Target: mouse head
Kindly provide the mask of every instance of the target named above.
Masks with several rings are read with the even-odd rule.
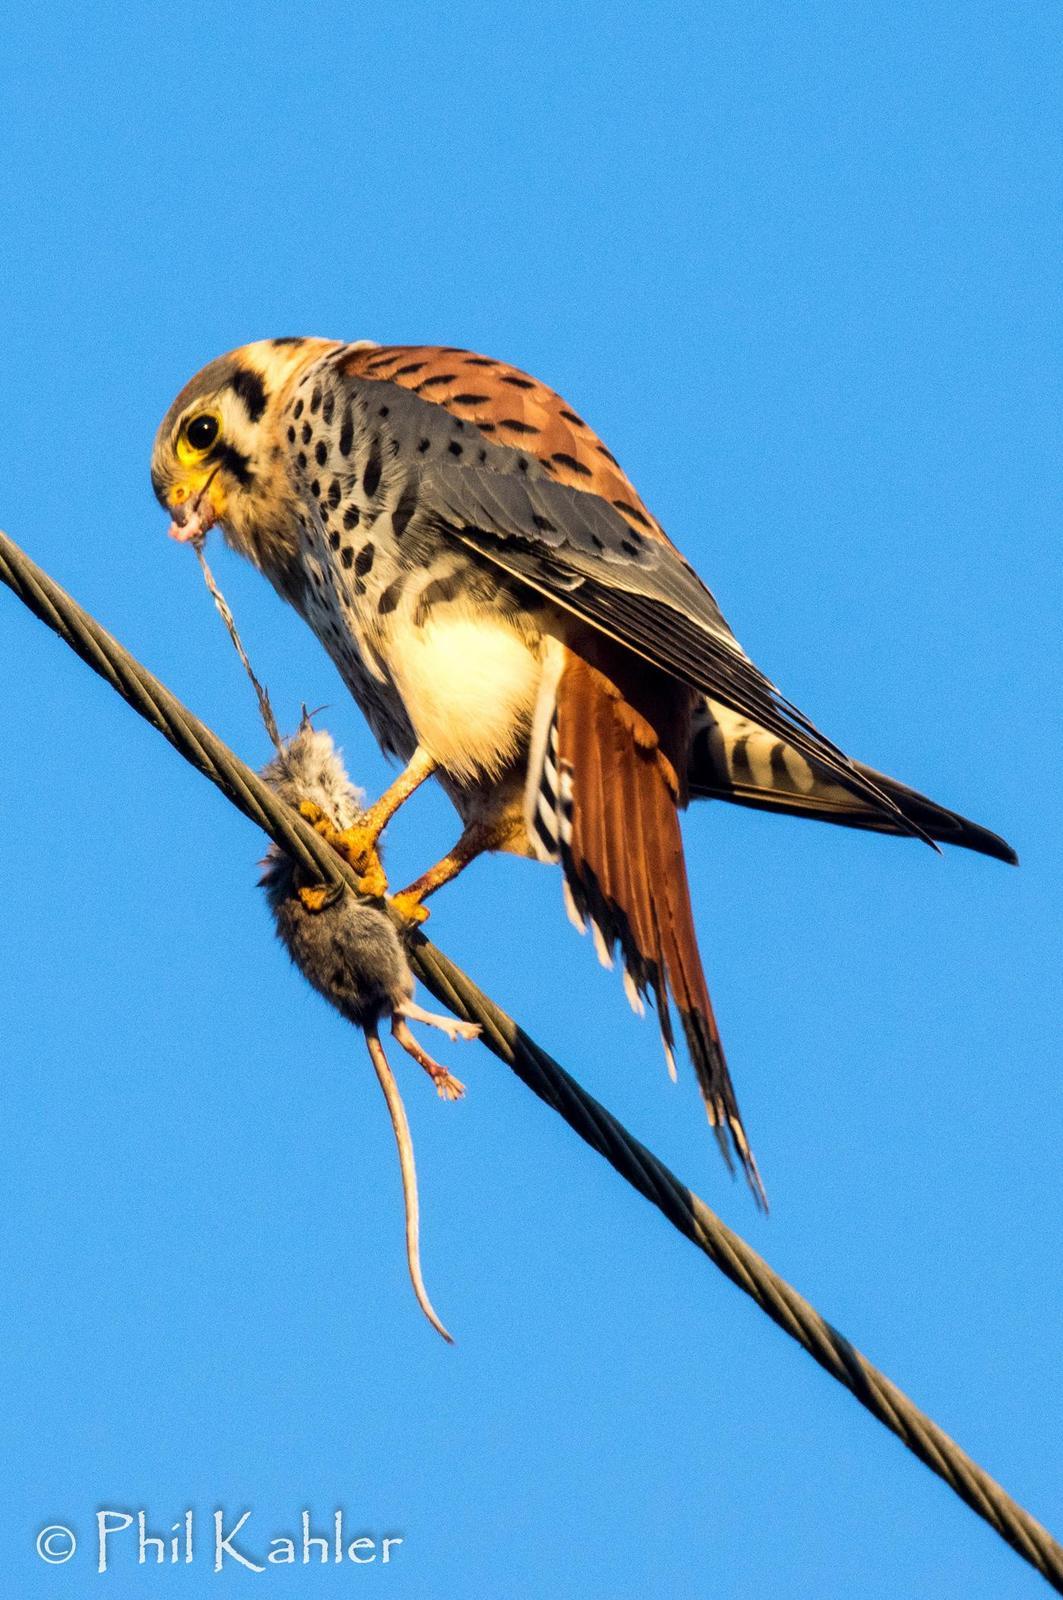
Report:
[[[331,735],[326,730],[314,728],[304,707],[303,719],[297,733],[285,742],[277,755],[262,771],[263,778],[285,802],[295,807],[305,800],[313,802],[333,826],[340,831],[355,825],[364,813],[364,793],[352,784]]]

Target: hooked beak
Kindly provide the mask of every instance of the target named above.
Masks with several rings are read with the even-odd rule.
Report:
[[[218,519],[218,513],[209,494],[210,487],[219,468],[215,467],[198,492],[190,499],[178,501],[167,499],[172,518],[168,531],[168,536],[178,542],[196,542],[202,540]]]

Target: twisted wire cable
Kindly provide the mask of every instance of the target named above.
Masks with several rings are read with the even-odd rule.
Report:
[[[482,1025],[482,1042],[684,1235],[986,1522],[1059,1593],[1063,1595],[1063,1547],[985,1471],[732,1230],[421,933],[414,935],[410,954],[415,973],[436,997],[462,1018]],[[18,597],[253,822],[321,882],[356,893],[354,873],[299,814],[276,797],[257,775],[12,541],[0,531],[0,578]]]

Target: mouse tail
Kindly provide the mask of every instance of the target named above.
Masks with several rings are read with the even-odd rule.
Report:
[[[448,1343],[453,1343],[452,1337],[439,1319],[428,1296],[421,1270],[419,1244],[419,1205],[412,1139],[402,1099],[375,1026],[366,1029],[366,1038],[370,1056],[388,1106],[398,1150],[404,1199],[406,1252],[410,1279],[420,1307],[431,1324]]]

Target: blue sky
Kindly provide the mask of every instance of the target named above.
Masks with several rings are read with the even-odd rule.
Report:
[[[1049,497],[1053,458],[1056,8],[978,4],[610,6],[138,6],[98,19],[47,0],[5,23],[0,521],[22,544],[254,765],[269,754],[251,695],[187,552],[168,544],[146,473],[154,427],[178,386],[209,357],[254,337],[295,333],[463,345],[508,358],[554,384],[599,429],[764,668],[837,742],[1009,836],[1022,868],[710,805],[690,814],[685,835],[703,948],[743,1108],[775,1209],[766,1221],[721,1170],[688,1069],[670,1086],[655,1037],[564,921],[556,875],[513,860],[480,863],[433,913],[434,938],[1037,1515],[1058,1525],[1063,1463],[1058,931],[1058,579]],[[404,1537],[388,1569],[302,1568],[260,1578],[289,1594],[576,1600],[800,1595],[1004,1600],[1040,1592],[1040,1580],[482,1049],[446,1048],[469,1098],[447,1108],[401,1063],[421,1176],[426,1280],[458,1343],[447,1350],[418,1315],[404,1275],[398,1182],[389,1126],[359,1040],[287,968],[254,883],[262,839],[12,598],[0,594],[6,889],[0,1015],[5,1047],[3,1585],[23,1597],[243,1593],[250,1574],[209,1571],[209,1514],[250,1509],[252,1546],[344,1507],[353,1532]],[[314,639],[251,570],[216,546],[211,557],[283,723],[320,702],[360,782],[379,790],[389,772]],[[138,1568],[127,1541],[99,1579],[88,1547],[99,1506],[145,1510],[161,1532],[192,1506],[200,1520],[192,1567]],[[392,829],[392,874],[408,877],[446,844],[454,824],[442,798],[422,795]],[[83,1543],[69,1567],[45,1567],[32,1542],[47,1522],[68,1523]]]

